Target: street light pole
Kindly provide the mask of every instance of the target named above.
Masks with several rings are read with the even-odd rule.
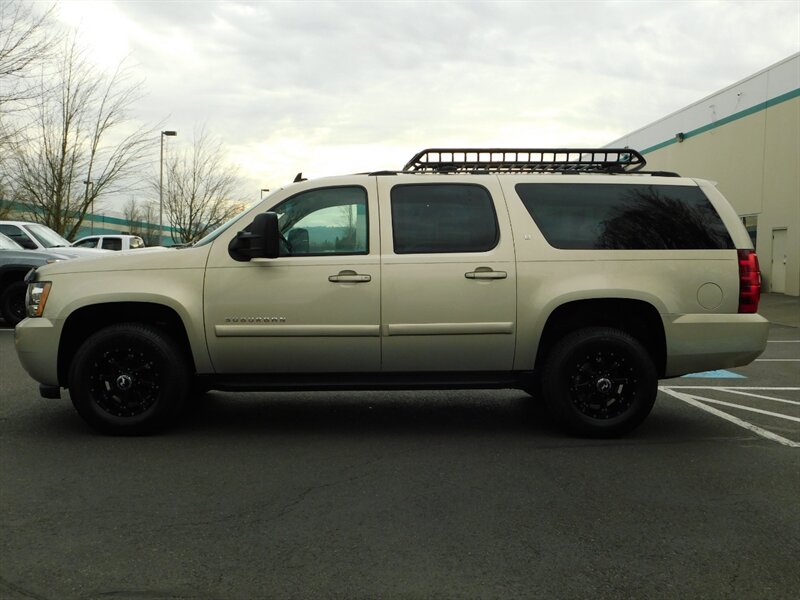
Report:
[[[176,136],[177,132],[173,130],[167,130],[165,131],[161,131],[160,142],[160,168],[159,191],[159,222],[158,243],[161,244],[163,233],[163,161],[164,139],[165,136]]]
[[[83,182],[86,186],[85,193],[85,201],[84,206],[89,204],[88,196],[89,192],[89,186],[93,185],[92,180],[88,179]],[[90,216],[91,214],[90,225],[90,233],[93,234],[94,214],[94,199],[92,199],[91,204],[91,211]]]

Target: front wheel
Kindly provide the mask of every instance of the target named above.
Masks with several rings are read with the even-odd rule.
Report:
[[[71,365],[69,380],[69,390],[74,407],[86,422],[100,432],[117,435],[138,435],[152,433],[172,423],[177,417],[186,400],[190,384],[190,368],[184,352],[172,339],[157,328],[137,323],[127,323],[109,326],[93,334],[81,345]]]
[[[645,419],[652,409],[657,393],[657,373],[650,355],[640,342],[625,332],[608,327],[593,327],[576,331],[562,338],[554,347],[545,361],[542,379],[542,391],[549,410],[557,422],[574,433],[594,437],[615,437],[631,431]]]

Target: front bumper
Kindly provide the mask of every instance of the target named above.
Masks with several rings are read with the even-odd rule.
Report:
[[[31,377],[45,386],[58,386],[58,351],[60,332],[60,328],[48,319],[44,318],[28,318],[19,323],[15,329],[15,347],[21,364]]]

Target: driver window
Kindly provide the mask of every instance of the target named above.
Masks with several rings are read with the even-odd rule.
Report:
[[[280,231],[282,238],[280,256],[363,254],[368,253],[367,192],[359,186],[316,189],[301,193],[281,203],[272,210],[278,214]]]

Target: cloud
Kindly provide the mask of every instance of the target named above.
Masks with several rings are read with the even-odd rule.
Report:
[[[284,183],[298,170],[331,172],[377,168],[398,168],[420,148],[446,144],[499,146],[600,145],[657,119],[800,50],[800,4],[763,0],[756,2],[276,2],[104,2],[117,38],[125,40],[139,71],[146,77],[148,94],[140,108],[143,120],[159,121],[167,117],[167,127],[180,130],[175,143],[185,142],[198,122],[223,138],[254,190]]]

